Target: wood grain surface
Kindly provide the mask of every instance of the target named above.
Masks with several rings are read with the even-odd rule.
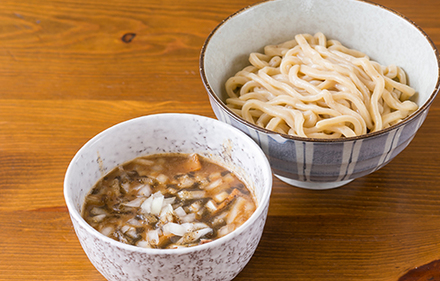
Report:
[[[228,15],[254,2],[249,0],[124,0],[51,0],[47,1],[29,0],[17,1],[0,1],[0,280],[105,280],[87,259],[75,235],[63,197],[63,180],[67,166],[78,149],[88,140],[101,131],[117,123],[147,114],[170,112],[194,113],[215,118],[200,78],[198,61],[201,48],[210,31]],[[440,280],[440,183],[440,100],[436,99],[424,124],[412,143],[386,167],[340,188],[320,192],[288,186],[275,178],[266,227],[257,251],[249,263],[235,280],[243,280]],[[440,46],[440,0],[378,0],[376,2],[398,11],[416,23]]]

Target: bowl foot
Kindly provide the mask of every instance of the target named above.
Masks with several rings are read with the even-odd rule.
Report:
[[[308,182],[295,180],[275,174],[276,177],[282,181],[290,185],[295,186],[300,188],[316,190],[323,190],[337,188],[344,185],[349,183],[349,182],[353,181],[353,179],[341,181],[333,182]]]

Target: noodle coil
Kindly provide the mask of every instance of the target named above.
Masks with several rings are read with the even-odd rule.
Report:
[[[399,122],[418,109],[418,105],[409,99],[415,96],[416,91],[408,85],[406,75],[403,69],[394,65],[384,66],[370,59],[365,53],[345,47],[337,40],[328,40],[323,33],[314,34],[297,34],[294,39],[277,45],[264,46],[264,53],[251,53],[249,57],[250,65],[238,72],[227,80],[225,87],[228,97],[225,103],[232,111],[251,123],[275,132],[309,138],[330,138],[351,137],[381,130]]]

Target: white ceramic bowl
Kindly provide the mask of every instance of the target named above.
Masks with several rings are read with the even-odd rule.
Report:
[[[92,263],[103,276],[109,280],[231,280],[241,271],[251,258],[261,237],[266,219],[272,185],[272,175],[269,164],[263,152],[249,137],[233,127],[214,119],[195,115],[183,114],[157,114],[138,118],[118,124],[100,133],[84,145],[73,158],[66,172],[64,184],[64,195],[75,231],[85,252]],[[85,197],[95,183],[105,174],[115,167],[138,156],[165,152],[176,152],[187,153],[196,152],[236,172],[254,192],[258,203],[256,211],[245,223],[230,234],[206,244],[184,249],[146,249],[121,243],[103,235],[91,227],[81,216],[81,210]]]
[[[262,148],[268,158],[275,175],[285,182],[299,187],[315,189],[324,189],[337,187],[373,172],[384,166],[403,150],[413,138],[425,119],[430,106],[438,91],[439,85],[439,59],[436,47],[426,34],[413,22],[396,12],[382,6],[370,2],[354,0],[313,0],[309,1],[297,0],[274,0],[260,3],[245,8],[233,14],[220,23],[211,33],[203,46],[200,57],[200,69],[202,80],[208,93],[212,107],[218,119],[239,128],[254,139]],[[272,132],[254,125],[241,118],[226,107],[224,101],[227,96],[224,86],[227,79],[249,64],[248,57],[251,52],[262,52],[263,46],[291,40],[296,34],[303,33],[314,34],[321,31],[329,38],[336,39],[346,46],[362,51],[383,65],[396,64],[406,70],[411,86],[418,91],[417,102],[420,108],[401,123],[380,131],[357,137],[343,138],[331,140],[301,138]]]

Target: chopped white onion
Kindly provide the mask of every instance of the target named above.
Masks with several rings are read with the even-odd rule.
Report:
[[[222,237],[228,234],[234,230],[234,227],[232,225],[228,225],[228,224],[219,229],[217,233],[218,237]]]
[[[172,204],[168,204],[164,206],[163,206],[160,212],[160,217],[161,217],[165,216],[169,214],[173,214],[173,209],[171,205]]]
[[[183,200],[194,199],[199,199],[205,197],[205,191],[202,190],[198,191],[192,191],[182,190],[177,193],[178,197]]]
[[[181,217],[180,216],[180,220],[185,223],[186,222],[194,222],[196,219],[196,214],[194,213],[190,213],[185,216]]]
[[[202,205],[202,203],[198,201],[197,201],[193,203],[189,206],[189,209],[190,211],[195,213],[196,212],[201,209]]]
[[[212,233],[213,230],[212,229],[208,227],[209,228],[205,228],[194,231],[194,241],[199,239],[200,237],[204,236],[209,233]]]
[[[138,197],[131,201],[125,203],[121,203],[121,205],[127,206],[130,207],[140,207],[143,202],[145,199],[146,198]]]
[[[219,186],[223,183],[223,181],[220,177],[220,179],[218,179],[212,182],[204,188],[206,189],[204,190],[211,190]]]
[[[220,203],[224,201],[229,195],[228,193],[224,191],[225,192],[222,192],[213,196],[213,199],[218,203]]]
[[[165,224],[162,229],[165,236],[166,235],[173,234],[178,236],[182,236],[184,235],[186,231],[185,227],[179,224],[170,222],[166,224]]]
[[[188,232],[195,230],[194,225],[193,223],[184,223],[180,225],[185,229],[185,233]]]
[[[131,218],[131,219],[127,221],[127,224],[134,226],[142,226],[142,222],[134,218]]]
[[[124,225],[121,229],[122,232],[124,233],[128,231],[131,227],[127,225]]]
[[[143,241],[138,241],[137,244],[137,246],[145,248],[151,248],[151,246],[149,242],[147,241],[141,240]]]
[[[142,185],[140,189],[138,190],[138,194],[142,196],[148,197],[150,196],[152,192],[151,187],[149,184],[144,184],[146,185]]]
[[[112,226],[108,226],[103,228],[102,228],[100,232],[102,234],[106,236],[108,236],[114,231],[114,227]]]
[[[90,211],[90,213],[94,215],[98,215],[107,214],[107,212],[102,208],[97,207],[93,207]]]
[[[195,181],[187,175],[184,175],[180,177],[179,178],[178,186],[181,188],[185,188],[190,187],[193,185],[194,185]]]
[[[163,193],[162,195],[161,191],[157,191],[157,192],[153,194],[153,198],[162,197],[163,197]]]
[[[176,249],[187,248],[187,246],[174,244],[169,245],[167,248],[170,249]]]
[[[163,184],[167,182],[168,181],[168,177],[167,176],[163,174],[159,174],[156,178],[157,181],[159,181],[159,183]]]
[[[161,171],[163,169],[162,165],[158,164],[159,165],[154,165],[152,168],[153,171]]]
[[[206,224],[201,222],[195,222],[197,223],[193,223],[193,229],[196,230],[204,228],[208,228],[210,227]]]
[[[181,225],[184,229],[185,227],[185,232],[188,232],[197,230],[205,228],[209,228],[209,226],[207,224],[199,222],[193,223],[189,223],[189,222],[187,223],[182,223]]]
[[[128,182],[124,182],[122,183],[121,184],[122,188],[128,193],[130,189],[130,183]]]
[[[151,206],[151,214],[155,215],[159,215],[162,208],[162,204],[164,199],[163,194],[162,196],[154,197]]]
[[[169,198],[164,198],[163,205],[173,204],[175,201],[176,197],[167,197]]]
[[[182,244],[189,243],[193,242],[197,240],[203,236],[213,231],[212,229],[208,227],[208,228],[199,229],[194,231],[190,231],[186,232],[184,236],[176,243],[178,244]]]
[[[131,237],[132,238],[136,238],[138,236],[135,228],[131,227],[125,232],[126,235]]]
[[[100,214],[102,215],[97,215],[93,217],[92,218],[93,221],[97,223],[103,221],[103,220],[106,216],[106,214]]]
[[[225,222],[224,220],[228,214],[228,212],[223,212],[219,214],[219,215],[212,219],[212,224],[215,225],[223,224]]]
[[[150,230],[147,234],[148,241],[153,245],[157,245],[159,242],[159,235],[158,230]]]
[[[211,200],[207,202],[205,206],[210,212],[216,211],[217,209],[217,207],[214,201]]]
[[[174,213],[179,217],[182,217],[187,215],[185,211],[182,207],[177,207],[179,208],[174,209]]]
[[[221,173],[219,172],[213,172],[215,173],[211,173],[208,178],[210,179],[208,180],[212,182],[215,181],[217,179],[221,178]]]
[[[204,207],[203,207],[199,209],[196,213],[198,216],[202,217],[205,212],[206,208]]]
[[[151,196],[145,200],[141,206],[142,210],[143,213],[147,213],[147,214],[151,213],[151,209],[153,200],[153,196]]]
[[[234,177],[231,173],[227,173],[223,178],[223,181],[226,183],[232,183],[230,182],[234,181]]]

